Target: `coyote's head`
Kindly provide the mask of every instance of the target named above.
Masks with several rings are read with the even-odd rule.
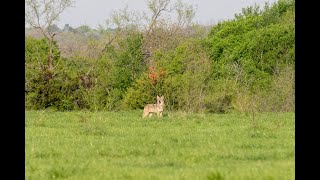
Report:
[[[157,105],[161,106],[162,108],[164,105],[164,98],[163,94],[160,98],[157,94]]]

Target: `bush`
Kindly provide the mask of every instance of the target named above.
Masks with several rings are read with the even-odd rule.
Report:
[[[27,106],[28,109],[44,109],[50,107],[52,107],[58,110],[73,110],[78,105],[77,101],[82,100],[78,90],[79,89],[78,80],[70,78],[67,74],[63,73],[58,73],[52,78],[45,78],[45,74],[39,74],[37,78],[32,79],[29,86],[30,90],[26,95],[28,101]]]
[[[144,60],[143,50],[147,44],[142,34],[138,32],[127,32],[106,49],[105,53],[99,54],[98,41],[93,39],[89,41],[90,52],[85,56],[78,53],[75,57],[61,58],[58,46],[54,44],[54,60],[56,67],[53,73],[48,73],[45,69],[48,56],[48,42],[44,39],[26,38],[26,79],[25,92],[27,109],[36,109],[53,108],[59,110],[87,109],[92,110],[105,110],[112,111],[126,109],[142,109],[146,104],[155,103],[156,95],[165,95],[166,110],[174,110],[198,112],[225,113],[231,111],[249,112],[264,111],[294,111],[294,73],[295,51],[294,1],[288,0],[281,0],[271,6],[266,6],[261,11],[257,6],[245,8],[241,14],[237,14],[235,20],[220,22],[211,28],[209,35],[203,39],[198,39],[193,36],[170,37],[170,41],[176,39],[173,45],[167,46],[157,45],[157,51],[152,53],[151,59]],[[81,27],[85,34],[88,27]]]

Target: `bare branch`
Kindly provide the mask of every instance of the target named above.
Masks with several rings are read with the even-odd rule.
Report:
[[[157,19],[158,19],[163,11],[171,11],[171,7],[170,9],[167,9],[168,6],[170,2],[170,0],[152,0],[148,2],[148,8],[152,11],[153,15],[152,16],[150,25],[147,32],[147,36],[149,35],[151,31],[155,28]]]
[[[104,53],[109,45],[115,40],[113,39],[115,39],[119,36],[121,32],[119,32],[115,34],[115,36],[110,39],[106,44],[102,51],[102,53]]]
[[[71,7],[74,2],[73,0],[26,0],[25,5],[26,9],[25,14],[25,21],[31,26],[35,28],[41,28],[45,30],[48,26],[52,25],[54,21],[58,20],[59,15],[68,7]]]
[[[51,70],[50,71],[54,69],[53,64],[54,55],[53,54],[53,39],[55,35],[55,33],[51,32],[48,31],[48,27],[51,26],[54,21],[58,20],[59,15],[65,10],[65,8],[69,7],[73,4],[73,0],[26,0],[25,3],[25,22],[34,28],[39,29],[44,36],[48,41],[49,43],[48,66],[48,70]]]

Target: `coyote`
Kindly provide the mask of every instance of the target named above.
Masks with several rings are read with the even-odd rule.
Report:
[[[164,98],[163,96],[159,97],[157,94],[157,103],[155,104],[147,104],[144,108],[143,115],[142,117],[144,118],[149,115],[150,118],[152,115],[152,113],[157,113],[158,118],[159,116],[162,117],[162,113],[165,105],[164,102]]]

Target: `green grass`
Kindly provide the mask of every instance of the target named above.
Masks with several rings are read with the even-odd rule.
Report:
[[[266,179],[295,179],[294,170],[295,166],[294,157],[294,148],[295,144],[294,113],[270,113],[258,114],[254,123],[249,116],[234,113],[228,114],[190,114],[175,112],[161,119],[154,117],[147,119],[141,119],[142,111],[118,112],[87,112],[83,111],[69,112],[35,111],[27,111],[25,124],[26,134],[26,162],[25,167],[27,179],[151,179],[243,179],[247,180]]]

